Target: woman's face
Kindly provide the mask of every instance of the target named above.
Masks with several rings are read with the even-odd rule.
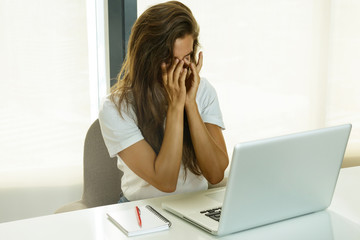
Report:
[[[175,41],[173,51],[173,55],[175,59],[183,60],[185,64],[184,63],[184,68],[188,68],[190,66],[191,60],[191,55],[193,51],[193,44],[194,40],[192,36],[190,35],[186,35],[182,38],[177,38]]]

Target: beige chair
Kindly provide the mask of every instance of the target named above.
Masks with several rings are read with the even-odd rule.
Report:
[[[120,197],[121,191],[121,178],[123,174],[117,167],[117,163],[116,158],[110,158],[109,154],[104,142],[100,128],[99,121],[98,119],[90,126],[85,139],[83,160],[84,170],[84,185],[82,199],[78,201],[61,207],[54,213],[59,213],[106,205],[117,203]],[[226,177],[221,183],[214,185],[209,184],[209,188],[226,186]]]
[[[76,202],[64,206],[58,209],[55,213],[58,213],[88,208],[117,203],[120,197],[121,189],[121,178],[123,174],[117,167],[117,162],[116,158],[110,158],[109,154],[104,142],[100,128],[99,120],[96,120],[90,127],[85,138],[83,160],[84,170],[83,168],[84,179],[84,183],[82,199]]]

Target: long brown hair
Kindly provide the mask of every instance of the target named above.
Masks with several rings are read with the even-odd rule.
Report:
[[[121,115],[121,107],[124,100],[128,109],[130,106],[134,111],[136,115],[136,122],[143,136],[157,154],[159,153],[162,143],[164,135],[164,125],[167,109],[167,105],[166,91],[163,85],[161,74],[161,62],[171,63],[173,59],[173,49],[175,40],[190,35],[194,38],[193,51],[190,58],[194,63],[198,45],[199,27],[190,9],[182,3],[174,1],[164,3],[155,5],[147,9],[135,22],[129,39],[127,56],[117,77],[117,82],[111,89],[111,100],[115,103]],[[196,158],[192,143],[185,110],[184,112],[184,128],[182,161],[186,169],[197,175],[201,174]]]

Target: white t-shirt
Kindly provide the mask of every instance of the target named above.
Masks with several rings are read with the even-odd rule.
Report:
[[[184,167],[182,164],[180,171],[177,184],[176,191],[172,193],[167,193],[160,191],[138,176],[130,169],[127,166],[118,155],[119,152],[136,143],[144,138],[134,119],[136,119],[135,114],[131,108],[127,109],[123,103],[122,108],[122,118],[120,115],[114,103],[110,99],[108,95],[103,101],[100,109],[99,116],[100,125],[105,144],[111,157],[117,156],[118,160],[117,166],[124,174],[121,181],[122,189],[125,197],[130,201],[174,194],[206,190],[208,186],[207,180],[202,175],[198,176],[193,174],[191,171],[187,171],[186,180],[184,177]],[[214,124],[224,129],[224,125],[220,108],[216,92],[214,88],[206,79],[202,78],[197,93],[196,100],[201,117],[204,122]]]

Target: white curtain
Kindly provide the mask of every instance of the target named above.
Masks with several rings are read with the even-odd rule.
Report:
[[[235,143],[345,123],[352,123],[353,127],[346,155],[348,157],[360,157],[360,83],[359,79],[360,57],[360,2],[355,0],[290,0],[286,1],[274,0],[229,0],[219,1],[199,0],[195,1],[183,0],[182,2],[189,6],[200,26],[200,41],[204,55],[204,64],[201,75],[209,80],[217,89],[226,125],[225,136],[230,156]],[[138,0],[138,13],[140,14],[149,6],[162,1],[146,0]]]

